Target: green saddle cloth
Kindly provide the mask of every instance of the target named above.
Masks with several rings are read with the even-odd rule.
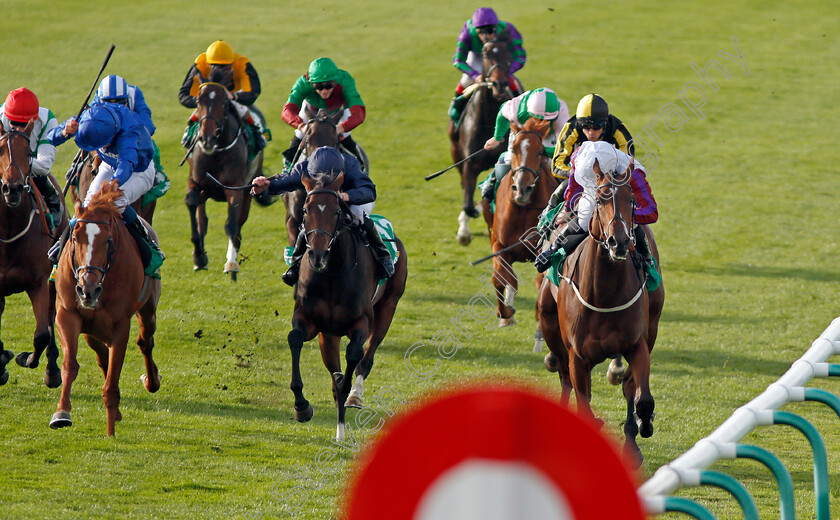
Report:
[[[552,255],[551,262],[551,266],[546,270],[545,275],[548,280],[556,286],[559,286],[561,280],[560,275],[566,256],[564,249],[560,249]],[[653,292],[659,287],[662,281],[662,277],[658,269],[658,264],[655,258],[652,258],[652,263],[647,265],[646,272],[645,283],[647,292]]]

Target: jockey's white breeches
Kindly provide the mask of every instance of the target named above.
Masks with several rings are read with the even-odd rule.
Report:
[[[123,194],[115,200],[115,204],[122,212],[126,206],[137,200],[153,186],[156,172],[155,169],[154,161],[150,161],[148,167],[143,171],[135,171],[123,185],[119,186]],[[99,192],[103,185],[112,179],[115,169],[103,161],[100,166],[96,176],[92,182],[87,192],[83,206],[87,206],[94,195]]]
[[[359,222],[363,222],[364,216],[372,214],[374,208],[375,202],[372,202],[360,205],[356,205],[350,204],[349,208],[355,220]]]

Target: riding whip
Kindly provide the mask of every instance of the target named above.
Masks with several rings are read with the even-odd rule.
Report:
[[[107,54],[98,74],[77,116],[76,117],[77,121],[80,118],[88,103],[91,97],[99,82],[101,75],[106,67],[115,48],[115,44],[111,44]]]
[[[474,266],[485,261],[500,255],[513,249],[518,247],[528,241],[539,236],[539,232],[535,231],[528,236],[520,240],[514,244],[506,247],[492,254],[471,262],[471,265]]]
[[[235,191],[244,191],[256,187],[256,184],[249,184],[244,186],[230,187],[223,184],[214,177],[208,172],[204,174],[216,184],[222,188],[226,190]]]
[[[480,149],[458,162],[444,169],[429,175],[425,177],[425,180],[428,181],[439,176],[445,172],[463,163],[481,153],[485,151],[484,147]]]

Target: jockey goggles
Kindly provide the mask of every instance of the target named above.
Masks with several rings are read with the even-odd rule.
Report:
[[[316,90],[320,91],[321,90],[326,90],[330,89],[334,87],[334,82],[330,81],[326,82],[321,82],[313,84],[313,86]]]
[[[496,32],[496,27],[493,25],[487,25],[489,26],[485,26],[477,27],[476,30],[479,34],[492,34]]]
[[[607,124],[604,122],[584,122],[586,123],[581,123],[581,128],[587,130],[596,130],[604,128]]]

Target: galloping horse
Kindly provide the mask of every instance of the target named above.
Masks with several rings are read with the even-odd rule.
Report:
[[[407,258],[405,248],[398,238],[395,244],[399,254],[394,275],[377,291],[375,259],[357,231],[350,227],[351,216],[339,193],[343,180],[343,173],[333,179],[326,176],[316,179],[302,176],[307,192],[304,208],[304,229],[308,250],[301,263],[300,276],[295,292],[295,306],[288,340],[292,356],[292,370],[291,389],[295,396],[294,412],[296,420],[303,422],[310,420],[314,411],[304,396],[300,368],[300,356],[303,343],[318,335],[322,359],[332,379],[333,393],[338,411],[337,440],[343,440],[345,432],[345,406],[361,407],[364,380],[370,373],[375,352],[388,331],[398,302],[404,291],[407,277]],[[342,336],[348,336],[350,341],[346,349],[346,371],[341,373],[340,342]],[[351,380],[355,369],[356,383]],[[363,351],[362,345],[366,340],[367,344]]]
[[[48,362],[43,382],[49,387],[54,389],[62,383],[57,363],[58,351],[55,341],[54,326],[55,311],[54,298],[54,285],[49,280],[52,265],[47,258],[47,251],[67,225],[68,219],[65,211],[53,234],[49,231],[45,218],[47,211],[44,201],[37,201],[32,189],[30,165],[30,134],[33,124],[29,123],[22,132],[15,130],[4,132],[0,126],[0,171],[2,199],[0,203],[0,317],[5,310],[5,297],[25,291],[31,301],[36,321],[36,327],[33,342],[34,352],[21,352],[16,359],[18,365],[35,369],[45,348]],[[13,356],[12,350],[5,350],[0,340],[0,385],[5,384],[10,376],[6,366]],[[56,189],[61,190],[54,178],[49,178]]]
[[[79,201],[83,202],[87,194],[90,185],[93,181],[97,173],[102,160],[97,153],[80,151],[81,156],[78,160],[82,161],[77,181],[78,186],[71,184],[70,191],[73,202]],[[153,217],[156,206],[156,199],[143,206],[141,197],[131,204],[136,213],[151,225],[153,222]]]
[[[552,193],[559,183],[551,174],[547,157],[543,153],[543,140],[550,130],[552,122],[530,118],[515,135],[512,145],[511,171],[500,181],[496,196],[495,214],[486,200],[482,199],[484,217],[489,229],[492,248],[494,254],[534,234],[520,246],[495,256],[493,283],[496,290],[498,313],[500,318],[499,327],[515,324],[513,302],[514,296],[518,289],[518,279],[511,265],[515,262],[534,262],[538,236],[534,232],[541,212],[547,204]]]
[[[305,126],[304,135],[297,157],[310,156],[318,147],[327,146],[337,148],[340,144],[336,128],[343,114],[341,110],[329,112],[320,108],[317,113],[308,120]],[[283,194],[286,210],[286,225],[289,244],[293,246],[296,240],[303,218],[303,206],[306,193],[303,189]],[[365,153],[357,143],[365,161],[361,166],[362,172],[369,173],[369,164]]]
[[[191,225],[191,239],[194,246],[193,257],[195,271],[206,268],[208,260],[204,245],[208,221],[205,209],[205,200],[227,201],[229,215],[224,226],[229,242],[224,272],[230,274],[231,280],[236,281],[239,265],[237,259],[241,241],[241,229],[248,217],[252,198],[246,191],[224,189],[206,177],[207,172],[225,186],[242,186],[262,172],[263,156],[262,151],[249,163],[244,124],[230,104],[227,89],[220,83],[210,81],[201,83],[198,94],[196,114],[199,119],[197,143],[190,160],[190,174],[185,202],[189,210]]]
[[[597,160],[593,167],[598,186],[596,208],[589,225],[590,236],[565,260],[560,285],[556,286],[544,279],[538,298],[538,315],[543,336],[551,352],[545,359],[548,367],[551,354],[556,358],[562,385],[562,399],[568,402],[570,391],[574,388],[579,411],[591,417],[591,369],[608,358],[623,357],[630,364],[623,377],[623,391],[627,404],[627,417],[624,427],[626,455],[640,464],[643,458],[635,439],[637,433],[646,438],[653,435],[654,401],[649,388],[650,354],[656,339],[659,320],[664,302],[664,288],[662,284],[649,294],[645,286],[645,277],[640,275],[630,255],[631,233],[634,218],[635,200],[629,181],[633,166],[632,161],[627,172],[602,172]],[[650,229],[645,226],[652,252],[658,263],[658,252]]]
[[[107,416],[107,436],[114,435],[116,421],[121,420],[119,382],[131,326],[131,317],[136,314],[139,328],[137,343],[145,359],[146,373],[141,379],[148,392],[157,392],[161,378],[152,357],[156,324],[156,310],[161,294],[161,280],[145,276],[138,247],[123,223],[120,212],[114,202],[121,194],[116,181],[112,181],[93,197],[85,209],[77,202],[75,209],[78,218],[68,243],[60,257],[56,279],[57,295],[57,323],[64,356],[62,369],[63,385],[60,399],[49,425],[54,429],[72,425],[70,393],[79,368],[77,357],[79,335],[84,334],[87,341],[96,354],[105,378],[102,394]],[[149,229],[150,235],[157,239],[153,230]]]
[[[450,120],[449,130],[452,158],[455,164],[484,147],[484,143],[493,135],[497,113],[502,103],[512,97],[508,82],[508,75],[512,59],[505,41],[493,40],[484,45],[482,50],[483,72],[474,85],[476,90],[472,95],[465,108],[459,126]],[[472,237],[469,227],[469,218],[479,217],[475,207],[474,198],[477,177],[480,172],[492,167],[504,147],[501,145],[492,151],[479,154],[458,166],[461,176],[461,185],[463,192],[463,208],[458,218],[459,224],[457,239],[463,245],[470,244]]]

